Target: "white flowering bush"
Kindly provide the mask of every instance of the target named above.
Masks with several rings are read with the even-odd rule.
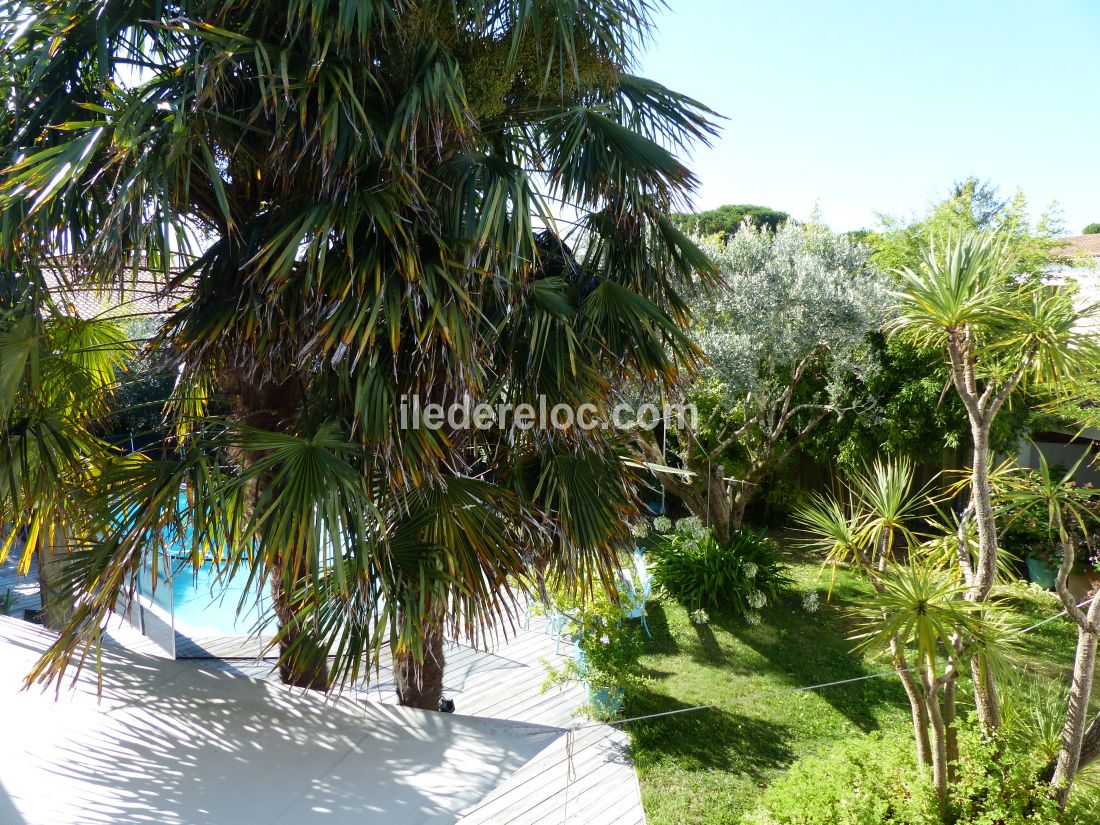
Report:
[[[639,539],[645,539],[649,534],[649,526],[643,521],[632,524],[630,530],[633,537]]]
[[[696,516],[690,516],[680,519],[676,524],[676,532],[686,536],[697,538],[701,538],[707,533],[707,529],[703,524],[700,518]]]
[[[779,561],[775,544],[760,532],[738,531],[726,545],[720,545],[710,531],[698,525],[698,520],[687,518],[678,522],[676,531],[651,548],[648,554],[655,583],[694,614],[716,609],[731,611],[740,617],[758,611],[777,600],[782,590],[791,583]]]
[[[705,625],[709,623],[710,619],[709,615],[704,609],[700,608],[691,612],[689,616],[692,622],[697,625]]]
[[[819,610],[820,604],[819,595],[816,590],[805,591],[802,597],[802,609],[808,613],[815,613]]]
[[[653,529],[657,532],[662,533],[666,533],[672,530],[672,521],[666,516],[661,515],[653,519]]]

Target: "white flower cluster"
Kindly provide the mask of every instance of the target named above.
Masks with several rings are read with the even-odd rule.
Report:
[[[745,615],[745,620],[747,624],[754,627],[762,625],[762,617],[757,611],[750,611]]]
[[[755,610],[759,610],[767,605],[767,597],[762,591],[754,590],[748,594],[747,599],[749,605]]]
[[[802,597],[802,606],[803,610],[809,613],[816,613],[820,607],[819,598],[819,593],[815,590],[811,590],[804,593]]]
[[[709,614],[701,608],[693,611],[689,614],[691,620],[694,624],[701,625],[706,625],[709,621]]]
[[[751,580],[755,579],[758,572],[758,566],[752,562],[748,562],[743,566],[743,571],[746,577]]]
[[[653,529],[658,532],[663,533],[669,532],[672,528],[672,522],[668,517],[661,515],[653,519]]]
[[[649,530],[648,526],[643,520],[630,526],[631,534],[636,538],[646,538],[649,534]]]
[[[704,536],[707,530],[697,516],[689,516],[679,520],[676,525],[676,529],[679,533],[697,538]]]

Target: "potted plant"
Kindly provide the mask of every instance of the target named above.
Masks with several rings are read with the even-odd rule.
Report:
[[[574,656],[560,664],[544,663],[549,672],[543,688],[573,680],[581,681],[585,692],[585,711],[595,719],[611,719],[620,711],[627,691],[644,683],[644,672],[639,662],[643,647],[640,632],[634,624],[624,620],[618,599],[613,600],[599,587],[572,599],[561,593],[554,594],[554,609],[569,617],[569,625],[566,630],[575,640]]]

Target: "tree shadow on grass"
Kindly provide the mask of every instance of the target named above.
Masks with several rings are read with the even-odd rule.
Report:
[[[647,601],[646,610],[646,617],[647,625],[651,634],[651,638],[644,637],[644,631],[642,631],[645,643],[644,652],[648,654],[675,655],[679,652],[679,647],[671,630],[663,605],[655,599]]]
[[[717,770],[748,775],[755,780],[762,780],[775,770],[791,763],[795,755],[788,743],[792,733],[788,726],[742,715],[732,706],[699,710],[625,724],[632,740],[631,757],[639,770],[670,763],[683,770],[698,771]],[[666,695],[645,691],[632,696],[625,712],[629,717],[682,709],[690,706]]]
[[[862,654],[854,652],[850,635],[852,627],[835,604],[823,606],[819,612],[811,614],[792,604],[784,603],[762,610],[763,624],[754,627],[729,614],[714,615],[711,621],[767,660],[773,672],[780,675],[793,688],[871,676],[882,671],[869,669]],[[899,680],[891,673],[880,677],[816,690],[815,694],[863,731],[867,732],[879,729],[878,713],[886,708],[906,708],[905,695]]]

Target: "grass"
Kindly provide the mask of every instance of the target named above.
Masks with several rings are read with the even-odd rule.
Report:
[[[629,697],[624,715],[635,716],[715,703],[728,703],[719,708],[626,724],[632,739],[632,754],[640,778],[644,808],[650,825],[686,825],[690,823],[736,823],[755,806],[760,791],[798,758],[816,752],[834,740],[888,728],[910,729],[908,706],[899,682],[893,675],[811,692],[795,692],[792,688],[876,674],[891,674],[888,663],[852,651],[846,610],[868,590],[864,582],[850,572],[840,571],[832,583],[832,597],[826,601],[831,579],[816,562],[789,559],[795,587],[783,602],[764,609],[762,625],[753,628],[728,616],[712,614],[708,625],[693,625],[684,608],[667,599],[650,605],[648,622],[654,636],[642,660],[652,681],[644,692]],[[1052,678],[1061,678],[1071,665],[1077,636],[1068,619],[1049,623],[1023,638],[1022,665]],[[1053,596],[1015,587],[1004,588],[1003,598],[1022,628],[1057,613],[1061,607]],[[822,595],[819,612],[810,614],[801,609],[802,594],[814,588]],[[959,696],[964,700],[969,688],[963,685]]]

